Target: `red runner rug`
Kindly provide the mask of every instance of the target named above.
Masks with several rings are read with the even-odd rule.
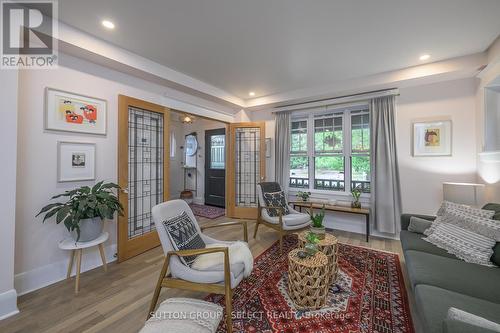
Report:
[[[343,244],[339,244],[339,277],[330,288],[326,306],[318,310],[310,311],[297,311],[287,293],[287,253],[297,247],[297,235],[289,235],[284,240],[284,250],[281,256],[278,241],[256,259],[252,274],[238,285],[233,294],[233,332],[251,332],[266,333],[270,332],[297,333],[410,333],[414,332],[399,259],[396,254]],[[224,306],[224,295],[210,294],[206,299]],[[226,332],[225,321],[222,321],[217,333]]]
[[[211,219],[214,219],[225,215],[225,209],[223,208],[212,206],[203,205],[191,203],[190,206],[192,210],[194,215],[203,217]]]

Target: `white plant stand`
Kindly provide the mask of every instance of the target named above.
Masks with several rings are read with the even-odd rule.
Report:
[[[75,290],[75,294],[78,294],[79,290],[80,274],[82,257],[83,249],[98,246],[100,254],[103,264],[104,271],[107,272],[107,267],[103,244],[109,237],[109,232],[103,232],[99,237],[91,241],[85,242],[75,242],[75,240],[71,238],[67,238],[59,242],[59,248],[63,250],[69,250],[71,251],[68,269],[67,274],[67,280],[71,277],[72,268],[74,259],[76,254],[76,275]]]

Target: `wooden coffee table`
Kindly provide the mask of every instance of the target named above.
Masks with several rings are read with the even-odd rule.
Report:
[[[328,263],[328,259],[324,253],[318,252],[313,256],[302,259],[297,256],[298,252],[305,250],[300,248],[289,251],[288,258],[288,292],[290,297],[294,303],[296,308],[300,310],[314,309],[318,309],[325,305],[329,287],[328,283],[329,279],[328,276],[329,272]]]
[[[324,205],[325,210],[361,215],[365,216],[366,234],[366,242],[370,241],[369,240],[370,230],[370,221],[369,223],[370,210],[367,208],[354,208],[346,206],[334,205],[323,203],[311,201],[297,202],[292,203],[295,210],[297,206],[302,213],[302,208],[311,208],[311,203],[313,209],[322,209]]]
[[[329,274],[329,281],[328,286],[336,280],[338,272],[338,240],[334,235],[330,233],[326,233],[325,238],[319,241],[318,245],[318,250],[325,254],[328,260]],[[298,242],[299,248],[304,248],[306,243],[306,237],[309,232],[308,229],[298,233]]]

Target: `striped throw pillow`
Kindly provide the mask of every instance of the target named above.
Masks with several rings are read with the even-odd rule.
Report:
[[[491,219],[496,212],[492,210],[487,210],[476,208],[461,204],[459,204],[447,201],[443,201],[436,215],[441,216],[448,212],[459,211],[463,212],[480,217],[484,218]]]
[[[496,243],[494,239],[484,236],[467,229],[462,228],[456,225],[448,223],[440,223],[434,228],[434,232],[427,237],[422,239],[438,247],[446,250],[446,251],[467,262],[488,266],[494,266],[490,260],[493,253],[493,247]]]
[[[447,223],[456,225],[462,228],[470,230],[474,232],[493,239],[499,242],[500,240],[500,221],[481,217],[474,215],[468,213],[463,211],[456,210],[448,212],[436,219],[430,228],[423,233],[429,235],[434,231],[435,227],[441,223]]]

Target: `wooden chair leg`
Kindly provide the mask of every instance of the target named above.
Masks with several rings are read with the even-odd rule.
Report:
[[[284,253],[283,252],[283,234],[280,230],[279,234],[280,250],[280,254]]]
[[[75,250],[71,250],[70,258],[67,273],[67,278],[68,280],[71,276],[71,275],[73,264],[75,254]]]
[[[78,249],[76,253],[76,260],[77,258],[76,267],[76,275],[75,290],[75,294],[78,294],[79,290],[80,276],[81,269],[82,251],[83,253],[82,249]]]
[[[259,225],[260,224],[258,219],[257,219],[255,227],[254,232],[253,238],[255,239],[256,237]]]
[[[99,250],[103,265],[104,271],[107,272],[107,265],[104,250],[103,244],[99,244],[98,246]]]
[[[162,285],[163,280],[167,273],[169,264],[170,257],[168,254],[163,264],[163,265],[153,296],[150,306],[150,308],[146,320],[150,318],[153,314],[161,291]]]
[[[226,287],[225,297],[226,311],[226,324],[227,328],[226,332],[228,333],[232,333],[232,291],[230,287],[230,282],[229,284],[229,288]]]

